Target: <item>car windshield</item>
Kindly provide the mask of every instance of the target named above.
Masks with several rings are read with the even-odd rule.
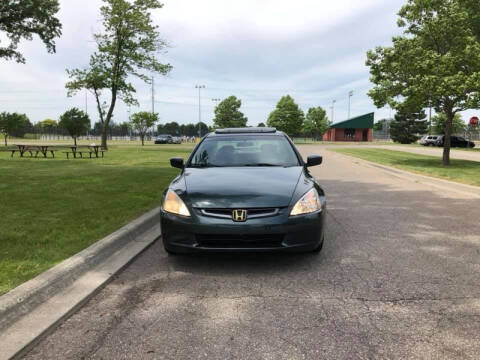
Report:
[[[296,154],[288,140],[284,136],[268,135],[240,135],[238,136],[222,136],[207,138],[201,143],[193,155],[188,166],[191,167],[228,167],[251,166],[278,166],[287,167],[300,165]]]

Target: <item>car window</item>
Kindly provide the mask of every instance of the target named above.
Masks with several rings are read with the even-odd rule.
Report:
[[[188,167],[214,167],[219,166],[224,167],[235,166],[299,166],[299,161],[293,148],[289,141],[283,136],[255,135],[245,135],[233,136],[223,136],[208,138],[203,141],[192,156]]]

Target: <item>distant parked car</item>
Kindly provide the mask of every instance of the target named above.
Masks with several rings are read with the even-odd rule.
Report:
[[[424,135],[420,140],[420,144],[424,146],[434,146],[437,140],[439,139],[440,135]]]
[[[473,148],[475,147],[475,143],[466,140],[462,137],[456,136],[451,136],[451,147]],[[444,146],[444,140],[445,136],[443,135],[439,135],[437,141],[436,139],[435,145],[440,147]]]
[[[175,144],[181,144],[182,141],[180,137],[172,137],[172,143]]]
[[[154,143],[157,144],[172,144],[173,142],[173,137],[170,135],[158,135],[155,139]]]

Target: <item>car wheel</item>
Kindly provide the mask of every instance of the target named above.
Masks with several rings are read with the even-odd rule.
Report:
[[[325,236],[323,233],[322,238],[322,239],[320,243],[316,248],[311,251],[314,254],[319,254],[321,251],[323,247]]]

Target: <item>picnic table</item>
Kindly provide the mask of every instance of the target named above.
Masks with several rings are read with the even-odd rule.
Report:
[[[75,146],[65,145],[58,145],[36,144],[14,144],[15,148],[9,148],[8,151],[11,151],[11,158],[17,151],[22,158],[26,152],[30,153],[31,158],[32,156],[38,157],[38,154],[41,153],[45,159],[50,152],[52,157],[55,158],[55,152],[61,149],[71,149],[68,151],[64,151],[68,158],[71,153],[75,159],[79,155],[82,159],[84,154],[88,154],[90,158],[94,157],[99,158],[100,153],[103,159],[105,150],[99,145],[94,144],[88,145],[79,145]]]
[[[99,154],[101,154],[102,158],[104,157],[104,152],[107,150],[103,149],[100,145],[90,144],[92,145],[84,145],[70,146],[68,147],[72,150],[70,151],[63,152],[67,155],[67,158],[69,158],[69,154],[72,154],[74,158],[76,158],[78,153],[82,159],[83,158],[83,154],[88,154],[91,159],[93,154],[96,158],[99,158]],[[85,148],[85,151],[81,150]]]
[[[14,153],[18,151],[20,155],[20,157],[24,157],[25,152],[29,152],[31,157],[33,157],[33,151],[35,152],[35,156],[36,158],[40,152],[42,154],[44,158],[47,158],[47,155],[49,151],[54,158],[55,156],[55,151],[57,150],[53,149],[56,145],[33,144],[15,144],[13,145],[17,147],[17,149],[10,149],[11,153],[11,157],[13,157]]]

